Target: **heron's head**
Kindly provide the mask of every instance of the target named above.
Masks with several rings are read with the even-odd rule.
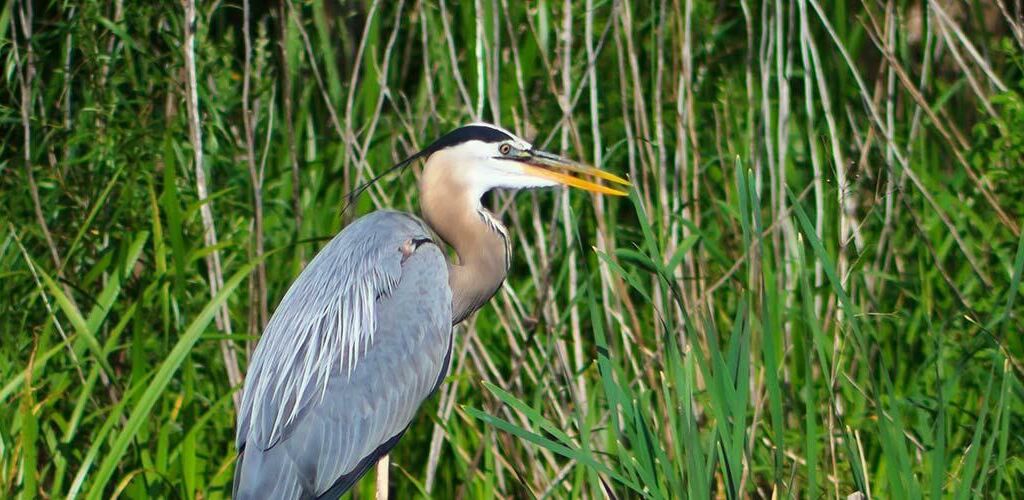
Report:
[[[535,149],[530,143],[506,130],[490,124],[474,123],[456,129],[442,137],[426,148],[422,154],[428,159],[422,181],[425,189],[433,184],[442,183],[465,190],[477,199],[492,189],[520,189],[537,188],[565,185],[597,193],[622,196],[626,195],[625,191],[601,184],[602,180],[629,187],[629,182],[611,173],[546,152]]]

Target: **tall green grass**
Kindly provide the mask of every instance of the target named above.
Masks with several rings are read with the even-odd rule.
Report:
[[[417,211],[416,168],[373,185],[345,214],[346,195],[355,187],[453,127],[476,119],[500,123],[545,147],[628,176],[635,183],[628,199],[556,191],[490,195],[486,202],[507,223],[515,240],[512,275],[490,304],[457,329],[452,374],[394,451],[391,489],[395,498],[744,498],[748,497],[1019,498],[1024,494],[1022,289],[1024,189],[1024,27],[1014,2],[710,2],[702,0],[519,2],[496,0],[214,2],[197,4],[194,41],[187,40],[185,3],[5,1],[0,14],[3,72],[0,125],[0,497],[226,498],[233,471],[234,401],[251,347],[287,287],[321,245],[354,217],[384,206]],[[373,479],[365,479],[354,495],[372,496]]]

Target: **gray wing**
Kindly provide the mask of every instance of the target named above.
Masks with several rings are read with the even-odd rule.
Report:
[[[447,368],[451,338],[451,298],[444,255],[421,222],[405,213],[381,211],[364,216],[343,230],[316,256],[290,288],[268,324],[253,355],[246,378],[236,437],[239,453],[234,486],[236,498],[306,498],[345,491],[381,453],[392,447]]]

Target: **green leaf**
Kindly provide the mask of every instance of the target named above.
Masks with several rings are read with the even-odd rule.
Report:
[[[141,427],[146,422],[150,412],[162,394],[174,374],[189,354],[192,348],[214,316],[218,308],[231,297],[234,291],[255,267],[255,261],[246,265],[225,282],[224,286],[189,325],[147,386],[132,410],[125,426],[119,433],[100,466],[88,498],[101,498],[114,470]]]

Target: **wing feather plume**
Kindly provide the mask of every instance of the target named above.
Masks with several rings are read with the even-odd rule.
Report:
[[[319,252],[288,290],[267,326],[253,355],[248,371],[240,414],[245,421],[238,428],[237,443],[240,447],[245,440],[267,449],[276,443],[311,402],[323,399],[331,376],[350,376],[362,356],[372,343],[377,328],[375,310],[376,298],[391,294],[401,275],[400,243],[407,237],[430,237],[419,221],[399,212],[381,211],[362,217],[346,228]]]

